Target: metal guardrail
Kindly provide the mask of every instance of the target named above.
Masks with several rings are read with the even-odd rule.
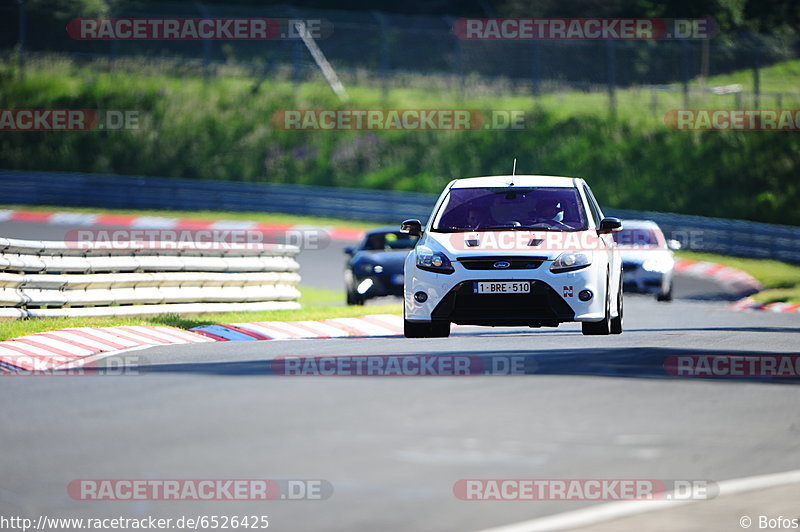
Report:
[[[261,211],[351,219],[355,218],[375,222],[395,222],[409,216],[423,218],[428,217],[436,197],[428,194],[307,186],[170,178],[0,170],[0,202],[7,204],[28,205],[54,205],[68,207],[94,207],[126,209]]]
[[[227,182],[188,179],[0,170],[0,201],[7,204],[136,209],[258,211],[364,220],[372,222],[395,224],[407,218],[427,219],[437,197],[431,194],[259,183]],[[796,227],[689,215],[614,209],[607,209],[605,214],[632,219],[650,219],[656,221],[670,238],[679,240],[685,249],[759,258],[771,258],[788,262],[800,263],[800,228]]]
[[[299,265],[295,259],[299,247],[263,243],[253,250],[240,245],[225,249],[199,250],[192,244],[173,244],[169,248],[112,250],[80,243],[18,240],[0,238],[0,317],[108,316],[113,315],[195,314],[231,311],[297,309],[300,294],[296,287],[300,279]]]

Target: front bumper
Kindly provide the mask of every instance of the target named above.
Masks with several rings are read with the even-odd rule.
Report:
[[[606,312],[606,265],[592,265],[580,270],[555,274],[549,271],[550,262],[546,262],[536,269],[479,271],[465,269],[460,263],[454,262],[455,273],[449,275],[419,270],[410,259],[406,264],[405,294],[404,299],[406,320],[413,321],[446,320],[462,325],[526,326],[554,325],[561,322],[603,320]],[[482,281],[531,281],[531,292],[527,294],[474,294],[473,283]],[[580,301],[578,294],[583,290],[590,290],[594,296],[588,301]],[[418,292],[425,292],[427,300],[419,303],[413,296]]]
[[[640,265],[633,265],[625,264],[623,270],[623,290],[630,292],[650,294],[662,293],[668,290],[671,279],[671,272],[657,272],[645,270]]]
[[[575,320],[575,314],[566,301],[544,282],[533,280],[531,284],[531,292],[526,294],[476,294],[473,290],[474,281],[464,281],[454,286],[432,311],[431,318],[435,320],[447,320],[460,325],[537,326]]]

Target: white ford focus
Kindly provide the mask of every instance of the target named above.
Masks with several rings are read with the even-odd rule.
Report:
[[[622,262],[611,233],[622,228],[619,219],[605,217],[586,183],[580,178],[517,175],[469,178],[452,181],[440,195],[424,232],[420,220],[406,220],[400,230],[421,237],[405,263],[404,299],[405,337],[447,337],[452,324],[495,326],[555,326],[563,322],[581,322],[583,335],[620,334],[623,327]]]

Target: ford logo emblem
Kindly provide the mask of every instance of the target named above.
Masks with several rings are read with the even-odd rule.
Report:
[[[506,261],[498,261],[493,264],[493,267],[497,269],[504,269],[510,267],[510,263]]]

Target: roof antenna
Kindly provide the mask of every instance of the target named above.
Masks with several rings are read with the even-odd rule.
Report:
[[[517,159],[515,157],[513,161],[512,176],[511,181],[509,185],[513,186],[514,184],[514,182],[513,177],[515,176]]]

